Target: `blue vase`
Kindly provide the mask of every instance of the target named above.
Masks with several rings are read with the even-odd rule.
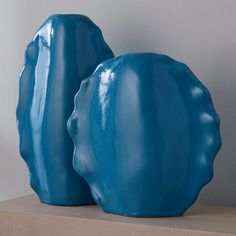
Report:
[[[213,172],[213,160],[221,144],[219,128],[219,119],[214,109],[209,93],[206,88],[193,74],[187,66],[166,56],[153,53],[139,53],[135,54],[128,54],[103,62],[90,77],[82,82],[80,89],[75,98],[75,109],[68,122],[68,130],[75,143],[74,166],[77,172],[89,183],[94,199],[105,212],[130,216],[149,217],[181,216],[196,200],[202,187],[211,180]]]
[[[106,59],[112,58],[113,54],[111,50],[104,41],[101,31],[90,19],[85,16],[79,15],[54,15],[49,18],[40,28],[36,33],[34,38],[27,48],[25,58],[25,63],[20,76],[20,88],[19,101],[17,109],[17,119],[20,138],[20,152],[29,169],[31,186],[37,194],[42,202],[57,205],[78,205],[94,203],[90,190],[87,184],[74,170],[72,165],[73,149],[73,143],[66,129],[66,123],[73,109],[73,99],[80,86],[81,81],[92,74],[97,65]]]

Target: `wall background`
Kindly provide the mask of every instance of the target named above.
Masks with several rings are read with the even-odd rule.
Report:
[[[223,146],[215,161],[215,176],[213,180],[202,192],[199,199],[201,203],[231,206],[236,206],[236,91],[236,0],[230,0],[118,0],[98,0],[94,1],[88,0],[30,0],[0,0],[0,66],[1,70],[0,85],[0,200],[11,198],[27,194],[31,192],[28,186],[28,173],[25,165],[18,153],[18,138],[15,119],[15,111],[18,98],[18,77],[24,58],[24,49],[33,36],[34,32],[44,21],[50,15],[54,13],[79,13],[87,15],[100,26],[103,31],[105,39],[116,55],[127,52],[142,51],[153,51],[168,54],[176,59],[187,63],[196,75],[204,82],[211,92],[216,108],[221,118],[221,126]]]

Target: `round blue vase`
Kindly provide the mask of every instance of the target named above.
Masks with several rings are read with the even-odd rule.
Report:
[[[176,61],[167,56],[153,53],[139,53],[135,54],[128,54],[106,61],[99,65],[94,73],[88,78],[82,82],[80,89],[75,98],[75,108],[68,122],[68,130],[75,144],[74,161],[75,170],[89,182],[94,199],[105,212],[130,216],[145,217],[155,217],[180,216],[195,202],[202,187],[211,180],[213,173],[213,160],[221,144],[219,128],[219,120],[212,103],[209,93],[204,85],[199,81],[185,64]]]
[[[25,63],[20,76],[20,82],[19,101],[17,109],[17,119],[20,138],[20,153],[27,164],[30,174],[30,182],[31,186],[37,194],[42,202],[58,205],[75,205],[90,204],[94,203],[89,187],[85,181],[75,171],[72,166],[73,148],[73,143],[66,129],[66,123],[73,109],[73,99],[80,86],[81,81],[85,78],[91,75],[98,64],[105,60],[113,57],[113,53],[104,40],[101,31],[90,19],[85,16],[79,15],[53,15],[42,25],[36,33],[32,42],[28,45],[25,56]]]

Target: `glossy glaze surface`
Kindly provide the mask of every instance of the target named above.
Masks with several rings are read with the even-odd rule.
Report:
[[[21,155],[27,164],[30,174],[30,184],[43,202],[59,205],[72,205],[89,204],[94,202],[92,198],[90,190],[87,184],[75,171],[72,166],[73,148],[73,143],[66,129],[66,123],[73,109],[73,99],[80,86],[81,80],[92,74],[97,65],[106,59],[113,58],[113,53],[104,41],[100,29],[87,17],[80,15],[54,15],[47,20],[37,32],[32,42],[28,45],[25,56],[25,63],[20,76],[20,90],[19,101],[17,109],[17,118],[20,137],[20,151]]]
[[[206,88],[193,74],[187,66],[166,56],[152,53],[140,53],[138,54],[127,54],[100,64],[94,73],[87,79],[82,82],[81,87],[75,98],[75,109],[68,122],[68,129],[75,145],[74,159],[74,166],[78,173],[86,179],[90,186],[95,200],[105,212],[133,216],[151,217],[174,216],[180,216],[193,204],[197,197],[201,188],[211,180],[213,172],[213,160],[221,144],[219,128],[219,119],[214,109],[209,93]]]

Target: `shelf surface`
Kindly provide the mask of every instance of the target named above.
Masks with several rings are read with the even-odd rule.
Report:
[[[96,206],[64,207],[52,206],[40,203],[38,199],[35,195],[31,195],[11,200],[0,202],[0,236],[10,236],[14,235],[35,236],[41,235],[48,236],[75,235],[80,236],[124,236],[128,235],[137,236],[146,236],[158,235],[165,236],[169,235],[180,236],[197,236],[212,235],[216,236],[231,235],[236,235],[236,208],[231,208],[196,205],[189,209],[184,216],[173,218],[134,218],[114,215],[104,213]]]

